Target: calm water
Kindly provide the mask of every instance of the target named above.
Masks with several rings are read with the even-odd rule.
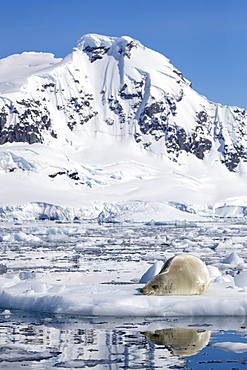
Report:
[[[82,368],[105,369],[241,369],[246,367],[247,361],[247,352],[238,353],[225,351],[221,349],[212,347],[211,345],[228,342],[241,342],[247,345],[246,330],[244,319],[218,318],[200,318],[189,320],[185,318],[164,320],[148,318],[89,318],[72,316],[31,313],[19,311],[12,311],[9,315],[6,311],[2,315],[0,321],[0,367],[10,369],[28,368],[33,369],[47,369],[52,368],[67,369]],[[235,326],[237,330],[226,330]]]

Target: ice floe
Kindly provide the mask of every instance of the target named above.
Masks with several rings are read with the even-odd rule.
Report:
[[[57,313],[68,313],[89,316],[159,316],[163,317],[176,316],[247,316],[247,294],[241,291],[234,285],[230,285],[227,283],[211,283],[206,292],[199,296],[140,296],[139,291],[142,284],[118,285],[70,285],[48,284],[41,280],[37,279],[30,279],[23,281],[16,279],[12,280],[1,277],[0,281],[1,285],[0,294],[0,306],[7,309],[17,309]]]
[[[219,343],[212,343],[210,346],[214,348],[218,348],[225,351],[230,352],[238,353],[242,353],[247,351],[247,345],[246,343],[234,342],[221,342]]]

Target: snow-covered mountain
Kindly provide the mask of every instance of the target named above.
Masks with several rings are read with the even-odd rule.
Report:
[[[94,201],[98,212],[102,207],[102,202],[114,202],[118,200],[169,202],[181,211],[181,206],[177,207],[177,202],[205,205],[217,203],[231,197],[246,197],[245,182],[247,151],[247,115],[244,109],[212,103],[192,89],[191,83],[163,55],[146,48],[139,42],[129,37],[116,38],[91,34],[82,37],[71,53],[63,59],[56,59],[52,54],[34,53],[25,53],[0,60],[0,178],[3,185],[0,195],[2,205],[27,204],[31,202],[46,202],[63,206],[84,206]]]

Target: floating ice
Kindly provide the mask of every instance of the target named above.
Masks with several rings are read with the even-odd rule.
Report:
[[[240,258],[236,252],[232,252],[231,254],[222,261],[222,263],[227,264],[234,265],[232,266],[244,265],[244,261],[241,257]]]
[[[226,240],[219,242],[217,246],[216,247],[217,251],[221,250],[223,251],[227,250],[232,249],[233,245],[232,247],[232,240],[230,239],[226,239]]]
[[[160,272],[164,264],[162,261],[156,261],[144,274],[141,278],[139,282],[141,284],[145,284],[156,275]]]
[[[39,237],[24,233],[25,232],[19,231],[21,232],[10,234],[4,235],[2,236],[0,241],[5,242],[38,242],[42,240]]]
[[[80,230],[78,228],[74,228],[68,227],[69,228],[63,227],[51,227],[47,228],[43,227],[37,227],[30,229],[31,234],[32,233],[39,234],[49,234],[53,235],[62,234],[69,234],[76,233]]]
[[[242,288],[246,288],[247,286],[247,271],[243,271],[238,274],[234,276],[234,279],[235,285]]]
[[[207,266],[210,276],[211,281],[215,279],[220,276],[221,276],[221,273],[217,267],[212,265],[207,265]]]
[[[234,342],[221,342],[219,343],[213,343],[209,346],[216,348],[222,349],[223,351],[230,352],[239,353],[243,353],[247,351],[247,345],[246,343]]]
[[[244,273],[237,275],[239,270],[246,269],[244,249],[240,246],[245,244],[247,230],[245,224],[229,224],[215,223],[214,227],[219,231],[211,233],[208,223],[196,226],[191,225],[179,228],[171,224],[150,226],[143,224],[127,224],[100,225],[96,223],[64,223],[48,220],[36,222],[1,222],[1,235],[22,235],[22,241],[8,241],[0,243],[1,247],[2,264],[7,266],[7,271],[0,275],[0,308],[8,310],[18,309],[47,312],[99,316],[173,316],[247,316],[247,296]],[[159,273],[166,259],[183,252],[185,244],[189,254],[196,249],[200,258],[207,263],[211,279],[208,289],[200,296],[142,296],[140,290],[151,275]],[[215,245],[222,236],[222,230],[228,230],[227,235],[238,235],[234,240],[235,253],[229,256],[222,251],[208,247]],[[41,242],[34,242],[33,237],[38,237]],[[62,237],[58,241],[50,238]],[[142,283],[137,283],[142,278]],[[225,263],[221,262],[225,257]]]
[[[233,289],[229,289],[229,284],[222,282],[209,285],[208,289],[200,296],[143,296],[139,294],[140,284],[112,285],[72,285],[48,284],[41,280],[37,279],[32,279],[21,281],[15,280],[8,278],[0,278],[0,306],[7,309],[17,309],[46,312],[99,316],[175,316],[247,316],[247,294]]]

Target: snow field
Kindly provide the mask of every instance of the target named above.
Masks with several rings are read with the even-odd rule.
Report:
[[[186,158],[186,166],[181,166],[179,170],[175,164],[158,157],[153,157],[136,148],[130,143],[98,143],[89,134],[87,146],[53,148],[38,144],[33,145],[27,148],[24,144],[2,145],[0,149],[0,176],[1,186],[0,220],[22,220],[51,219],[72,221],[75,219],[90,220],[99,218],[100,222],[147,222],[202,221],[206,219],[219,219],[223,218],[246,219],[247,211],[247,205],[245,193],[245,178],[240,176],[237,182],[235,177],[215,165],[209,178],[204,182],[205,172],[198,170],[198,160]]]

